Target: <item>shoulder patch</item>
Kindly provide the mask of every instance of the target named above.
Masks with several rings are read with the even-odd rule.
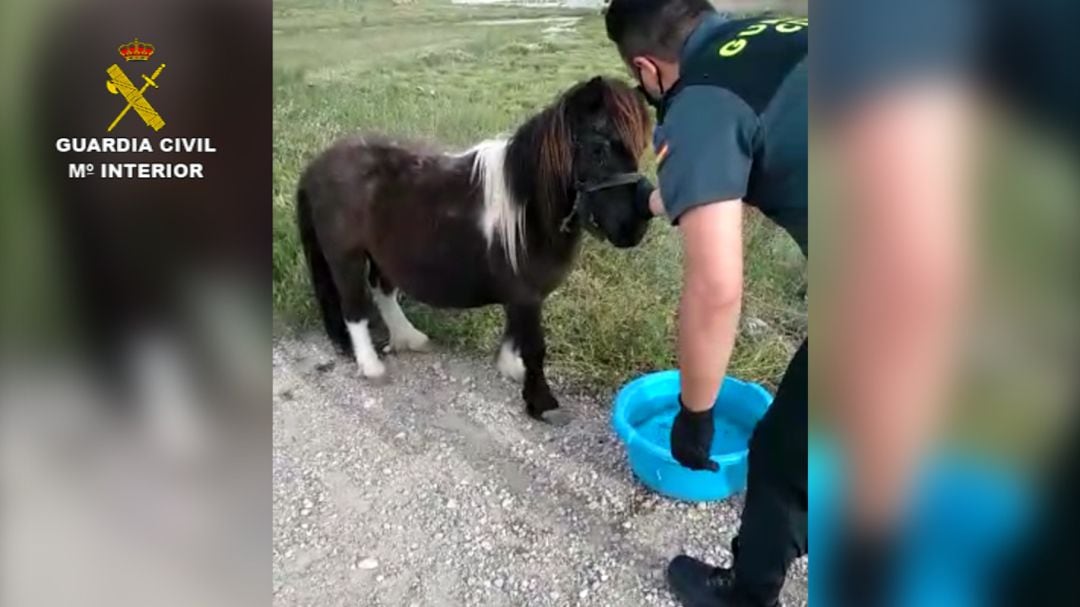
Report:
[[[665,142],[661,146],[656,153],[656,162],[658,166],[666,159],[670,150],[669,144]]]

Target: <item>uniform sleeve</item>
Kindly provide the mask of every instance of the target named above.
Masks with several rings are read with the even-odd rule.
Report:
[[[743,198],[746,194],[759,122],[758,116],[741,98],[723,88],[711,86],[691,86],[680,92],[673,101],[656,136],[660,188],[666,211],[674,224],[689,209],[712,202]]]

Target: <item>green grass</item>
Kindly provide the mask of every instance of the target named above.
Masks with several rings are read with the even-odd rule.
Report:
[[[336,138],[352,131],[373,131],[433,141],[455,149],[511,129],[577,81],[597,74],[622,75],[625,71],[604,35],[602,19],[595,11],[463,6],[434,1],[399,4],[382,0],[276,0],[274,44],[273,292],[276,331],[305,330],[318,322],[293,221],[293,196],[297,179],[308,160]],[[588,386],[610,388],[638,371],[674,366],[675,312],[680,291],[680,241],[674,230],[657,220],[643,246],[623,252],[588,238],[576,270],[544,307],[551,369]],[[746,294],[744,317],[761,320],[768,327],[738,340],[731,373],[775,385],[806,326],[806,304],[798,293],[805,279],[805,264],[793,242],[754,212],[746,225]],[[503,324],[499,308],[459,312],[442,311],[407,302],[406,309],[415,324],[441,344],[470,351],[492,352]],[[555,35],[542,32],[553,23],[532,21],[514,24],[476,25],[477,20],[538,19],[559,16],[581,17],[570,32]]]

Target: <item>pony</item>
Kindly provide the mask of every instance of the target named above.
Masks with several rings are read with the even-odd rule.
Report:
[[[546,349],[542,324],[542,303],[566,278],[580,247],[583,226],[618,247],[636,246],[647,232],[648,222],[631,203],[639,179],[638,162],[648,142],[651,122],[641,94],[618,80],[597,77],[575,84],[506,138],[482,141],[464,152],[448,153],[420,144],[402,144],[376,136],[354,136],[339,140],[312,161],[300,178],[296,204],[299,232],[326,334],[344,356],[354,356],[360,376],[381,381],[387,373],[371,339],[370,322],[378,312],[390,333],[386,351],[427,351],[430,339],[411,324],[398,303],[399,292],[433,307],[459,309],[502,304],[507,321],[496,359],[500,373],[523,384],[522,397],[530,417],[560,426],[570,420],[552,393],[543,371]]]

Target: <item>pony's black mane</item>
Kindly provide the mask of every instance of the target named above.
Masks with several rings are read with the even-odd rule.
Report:
[[[562,94],[550,105],[523,123],[509,139],[504,169],[507,185],[514,201],[526,214],[527,231],[549,243],[559,237],[563,220],[572,210],[575,191],[573,168],[575,145],[571,112],[574,101],[588,87],[594,87],[593,91],[613,129],[627,149],[639,154],[645,149],[651,122],[643,102],[636,91],[620,81],[601,78],[579,83]]]
[[[528,120],[517,129],[508,142],[504,170],[508,188],[513,200],[526,213],[531,232],[548,240],[555,234],[544,234],[550,226],[556,225],[568,211],[567,207],[573,195],[572,170],[572,144],[568,130],[565,126],[565,108],[562,98],[556,104],[545,109]],[[564,146],[568,155],[565,166],[554,166],[550,157],[554,153],[550,148],[554,145]],[[566,129],[565,142],[552,143],[552,129]]]

